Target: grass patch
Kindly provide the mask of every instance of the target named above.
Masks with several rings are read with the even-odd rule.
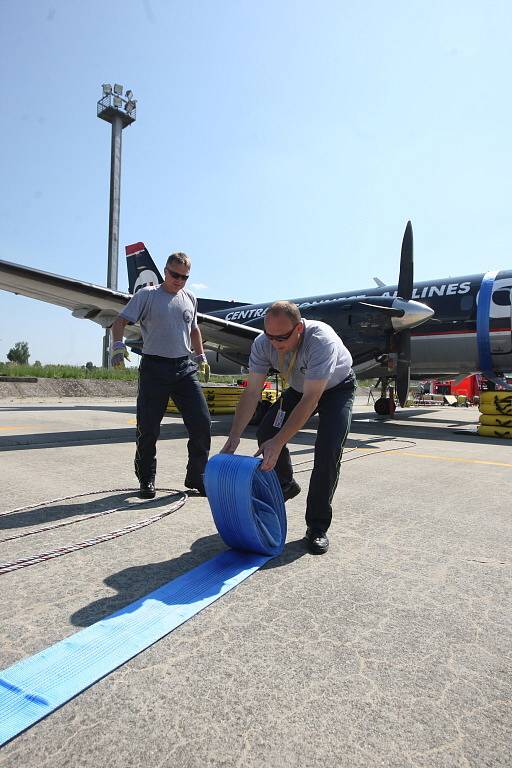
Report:
[[[138,380],[138,367],[129,367],[122,369],[108,369],[99,367],[89,368],[82,366],[60,365],[24,365],[8,363],[0,363],[0,375],[15,377],[27,377],[69,379],[92,379],[115,380]],[[238,377],[212,374],[209,380],[214,383],[235,383]]]
[[[138,368],[112,369],[96,368],[88,369],[84,366],[58,365],[25,365],[0,363],[0,375],[4,375],[20,377],[28,376],[42,378],[79,379],[104,379],[127,380],[136,380],[138,376]]]

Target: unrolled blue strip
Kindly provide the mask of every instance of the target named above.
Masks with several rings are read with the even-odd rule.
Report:
[[[205,484],[216,525],[224,541],[235,549],[222,553],[108,617],[40,652],[0,672],[0,746],[5,743],[153,644],[243,581],[283,549],[286,536],[286,519],[282,494],[275,472],[260,472],[258,460],[242,456],[220,455],[211,459],[207,466]]]
[[[485,274],[482,281],[478,297],[477,316],[477,341],[479,361],[479,369],[486,375],[493,376],[493,368],[490,338],[490,311],[492,292],[497,271],[490,271]]]

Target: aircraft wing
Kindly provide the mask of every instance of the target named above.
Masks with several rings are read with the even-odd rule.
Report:
[[[75,317],[93,320],[105,328],[110,326],[117,315],[124,307],[130,299],[130,295],[104,287],[49,273],[36,269],[0,260],[0,289],[24,296],[36,299],[69,309]]]
[[[130,299],[130,294],[116,291],[105,287],[50,273],[33,268],[0,260],[0,289],[69,309],[75,317],[92,320],[105,328],[109,327]],[[261,331],[244,325],[214,317],[198,312],[198,320],[201,325],[202,335],[212,348],[224,347],[229,356],[248,358],[252,341]],[[126,328],[127,340],[140,341],[140,331],[137,324]]]
[[[198,322],[203,340],[208,348],[220,348],[221,353],[226,357],[246,366],[253,340],[263,332],[259,329],[198,312]]]

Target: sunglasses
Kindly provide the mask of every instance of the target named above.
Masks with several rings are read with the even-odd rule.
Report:
[[[264,332],[267,338],[271,341],[281,342],[282,341],[287,341],[291,337],[293,333],[296,328],[300,323],[296,323],[290,331],[289,333],[282,335],[272,335],[265,331]]]
[[[169,274],[172,278],[185,282],[189,279],[189,274],[182,274],[172,270],[166,267],[165,269]]]

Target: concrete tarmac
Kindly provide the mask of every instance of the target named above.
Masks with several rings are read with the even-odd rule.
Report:
[[[161,766],[178,768],[345,767],[425,768],[511,766],[512,716],[511,504],[512,454],[510,441],[459,434],[454,430],[476,425],[478,411],[464,408],[405,409],[389,421],[377,420],[365,399],[359,399],[343,459],[327,555],[311,557],[303,547],[305,503],[315,437],[315,418],[289,443],[302,493],[287,504],[289,531],[284,553],[205,610],[0,749],[0,766],[31,768]],[[0,519],[0,564],[108,533],[162,511],[170,498],[160,491],[155,501],[140,506],[132,471],[135,412],[132,400],[0,401],[0,455],[2,486],[1,511],[20,510]],[[41,650],[125,606],[225,549],[217,534],[206,498],[190,498],[180,510],[138,531],[66,555],[1,575],[0,670]],[[183,490],[187,435],[178,416],[165,416],[158,448],[158,486]],[[220,450],[229,429],[231,416],[213,417],[213,452]],[[251,455],[255,452],[254,428],[249,428],[239,451]],[[121,506],[130,508],[87,520],[87,515]],[[72,521],[70,525],[45,532],[41,528]],[[46,505],[30,511],[22,508],[41,501]]]

